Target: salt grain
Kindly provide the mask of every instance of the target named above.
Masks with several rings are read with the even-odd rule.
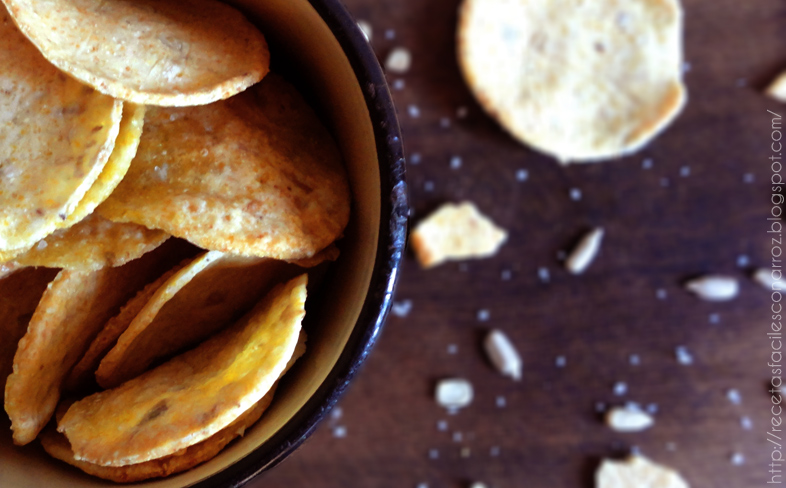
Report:
[[[745,173],[743,176],[743,182],[746,183],[753,183],[755,178],[753,173]]]
[[[688,177],[690,174],[690,167],[688,166],[682,166],[680,169],[680,176],[683,177]]]
[[[656,298],[658,298],[660,300],[665,300],[667,297],[667,291],[664,289],[661,288],[656,290]]]
[[[449,344],[447,347],[447,353],[453,355],[457,354],[458,352],[458,346],[455,344]]]
[[[453,432],[452,439],[455,442],[461,442],[463,439],[463,435],[461,432],[457,431],[455,432]]]
[[[489,310],[485,309],[481,309],[477,311],[476,317],[478,321],[484,322],[489,320],[490,318],[490,314]]]
[[[628,389],[627,384],[624,382],[616,382],[613,387],[613,393],[618,396],[622,396],[626,394]]]
[[[720,315],[717,313],[712,313],[708,316],[708,320],[710,324],[719,324],[720,322]]]
[[[435,187],[434,183],[435,182],[428,180],[424,182],[423,187],[425,191],[430,192],[434,191]]]
[[[641,363],[639,355],[635,354],[631,354],[629,357],[629,364],[633,366],[637,366]]]
[[[335,428],[334,426],[332,433],[333,433],[333,437],[338,438],[345,438],[347,434],[347,430],[345,426],[336,426]]]
[[[410,156],[409,161],[411,164],[416,165],[420,163],[421,161],[421,154],[419,153],[414,153]]]
[[[538,270],[538,276],[541,281],[545,283],[549,282],[550,280],[550,273],[548,269],[549,268],[541,267]]]
[[[439,451],[436,449],[429,449],[428,454],[429,458],[432,459],[438,459],[439,457]]]
[[[400,91],[404,89],[406,85],[405,80],[401,79],[395,79],[392,84],[393,89],[397,91]]]
[[[743,454],[739,452],[735,452],[731,455],[730,459],[730,463],[735,466],[740,466],[744,464],[745,464],[745,458]]]
[[[506,402],[506,398],[503,396],[497,396],[495,401],[496,405],[498,408],[502,408],[506,407],[507,403]]]
[[[332,420],[337,420],[343,417],[343,411],[341,407],[336,407],[331,411],[330,416]]]
[[[448,422],[444,420],[439,420],[437,423],[437,430],[442,431],[447,431],[448,427]]]
[[[749,256],[743,254],[738,256],[736,262],[737,266],[741,268],[745,268],[749,266],[750,264],[750,260]]]
[[[660,185],[663,187],[668,187],[670,183],[669,179],[665,177],[662,177],[660,181]]]
[[[598,413],[602,413],[606,411],[607,407],[607,405],[603,402],[596,402],[595,405],[595,411]]]
[[[440,126],[443,128],[449,128],[451,124],[451,122],[449,118],[447,117],[442,117],[440,120]]]
[[[566,366],[566,357],[561,355],[555,358],[555,364],[558,368],[562,368]]]
[[[407,299],[402,301],[394,302],[391,307],[391,311],[395,316],[400,317],[405,317],[409,314],[412,309],[413,304],[411,300]]]
[[[457,156],[453,156],[450,160],[450,168],[455,170],[461,168],[462,164],[462,160],[461,157]]]
[[[750,418],[746,416],[742,417],[741,416],[740,423],[741,427],[746,430],[751,430],[753,426],[753,424]]]
[[[659,409],[659,405],[655,403],[651,403],[647,405],[645,409],[649,414],[653,415],[657,413]]]
[[[726,394],[727,398],[732,404],[736,405],[740,405],[742,401],[741,395],[738,390],[734,389],[729,389]]]
[[[524,169],[520,169],[516,171],[515,176],[517,181],[522,182],[527,180],[529,175],[528,170]]]
[[[470,488],[488,488],[487,485],[481,482],[476,482],[478,481],[474,482],[470,485]]]
[[[501,451],[500,447],[496,446],[492,446],[489,451],[490,456],[493,457],[497,457],[499,456]]]
[[[649,158],[642,160],[642,168],[645,169],[651,169],[653,166],[653,159]]]
[[[571,188],[569,192],[569,196],[571,200],[575,201],[579,201],[582,197],[582,193],[580,189],[576,188]]]
[[[512,271],[507,269],[501,271],[501,279],[504,281],[509,281],[512,277]]]
[[[395,38],[396,34],[396,33],[394,29],[387,29],[385,32],[385,37],[387,40],[391,40]]]
[[[408,108],[408,113],[410,117],[415,118],[419,118],[420,116],[420,110],[418,106],[416,105],[409,105]]]
[[[690,353],[685,346],[677,346],[675,349],[675,355],[678,363],[682,365],[691,365],[693,362],[693,357]]]

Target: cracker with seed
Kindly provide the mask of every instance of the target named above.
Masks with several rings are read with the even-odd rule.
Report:
[[[507,232],[493,223],[490,219],[482,214],[472,202],[465,202],[458,204],[447,203],[417,224],[410,237],[410,242],[417,258],[422,267],[427,268],[434,267],[447,261],[489,257],[495,254],[507,238]]]
[[[119,308],[155,277],[166,255],[167,248],[160,248],[122,267],[105,268],[92,272],[61,270],[45,291],[33,314],[26,332],[20,341],[13,362],[13,372],[8,378],[5,388],[5,409],[11,419],[14,443],[23,445],[32,441],[49,420],[58,402],[63,381],[70,370],[82,356],[92,340],[110,318],[118,313]]]
[[[269,70],[269,52],[263,35],[238,11],[229,5],[213,0],[140,0],[132,1],[70,0],[3,0],[22,31],[51,63],[77,79],[112,97],[147,105],[185,106],[206,104],[232,96],[262,79]]]
[[[682,79],[682,10],[678,0],[551,0],[464,0],[460,10],[458,29],[458,60],[465,79],[483,108],[517,139],[566,163],[603,160],[631,153],[648,143],[673,120],[685,104],[686,92]]]
[[[200,107],[176,108],[148,107],[144,131],[134,164],[113,194],[99,207],[98,212],[114,221],[131,222],[163,230],[205,249],[245,255],[290,260],[309,258],[325,248],[340,236],[349,219],[350,193],[339,150],[327,130],[295,88],[272,73],[260,83],[231,99]]]
[[[140,463],[170,455],[208,438],[228,425],[265,395],[284,371],[295,351],[305,310],[307,276],[301,276],[276,287],[253,310],[237,323],[193,349],[114,389],[94,394],[72,405],[58,424],[58,431],[65,434],[71,444],[75,459],[105,466],[122,466]]]
[[[143,373],[153,364],[174,354],[195,345],[238,320],[276,285],[303,273],[304,269],[297,265],[265,258],[249,258],[212,251],[202,255],[170,277],[151,297],[121,334],[112,348],[101,361],[96,373],[98,384],[105,388],[112,388]]]
[[[596,488],[689,488],[688,483],[674,470],[655,463],[641,455],[634,455],[623,461],[604,460],[596,473]]]
[[[79,203],[102,172],[113,150],[120,126],[123,103],[101,94],[69,77],[51,65],[17,29],[4,7],[0,6],[0,123],[0,248],[0,260],[8,261],[53,231],[75,211]]]

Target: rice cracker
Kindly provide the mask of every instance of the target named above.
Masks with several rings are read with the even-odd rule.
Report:
[[[302,275],[285,284],[278,286],[265,297],[254,310],[236,324],[191,350],[114,389],[94,394],[72,405],[58,424],[58,431],[65,434],[71,444],[75,459],[105,466],[125,466],[167,456],[204,440],[227,426],[265,395],[284,371],[296,348],[305,311],[307,275]]]
[[[205,104],[232,96],[262,79],[269,69],[269,52],[263,35],[238,11],[230,6],[214,0],[140,0],[132,1],[70,0],[3,0],[23,32],[52,64],[101,92],[120,99],[147,105],[185,106]]]
[[[326,129],[296,90],[279,76],[271,74],[260,83],[231,99],[200,107],[176,108],[148,107],[143,134],[136,158],[125,179],[97,211],[111,220],[138,223],[187,240],[204,249],[285,260],[307,259],[329,245],[340,236],[349,219],[350,197],[347,179],[338,148]]]
[[[14,443],[23,445],[32,441],[49,420],[58,402],[64,378],[84,353],[91,341],[111,317],[117,314],[121,306],[155,277],[168,250],[161,248],[121,267],[105,268],[92,272],[62,270],[48,286],[35,310],[14,357],[13,372],[8,378],[5,388],[5,409],[11,419]]]
[[[464,0],[460,9],[458,29],[458,60],[466,81],[483,108],[517,139],[566,163],[603,160],[630,153],[642,147],[666,127],[678,115],[686,100],[686,90],[682,81],[682,10],[678,0]]]
[[[120,126],[123,104],[72,79],[50,64],[18,30],[4,8],[0,6],[0,85],[0,194],[0,260],[7,261],[53,231],[72,214],[104,168],[113,150]]]

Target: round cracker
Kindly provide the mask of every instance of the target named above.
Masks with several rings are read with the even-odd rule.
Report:
[[[185,239],[205,249],[286,260],[306,259],[325,248],[340,236],[349,219],[350,197],[348,183],[337,146],[326,129],[296,90],[281,78],[272,73],[256,86],[231,99],[200,107],[176,108],[148,107],[145,126],[137,156],[125,179],[97,211],[112,220],[138,223]]]
[[[120,483],[131,483],[153,478],[169,476],[189,469],[213,458],[234,439],[243,435],[248,428],[257,422],[272,401],[276,384],[264,397],[230,424],[215,434],[204,440],[171,455],[137,464],[116,467],[104,466],[76,460],[68,440],[54,429],[46,429],[41,436],[41,443],[46,452],[53,457],[78,468],[90,475]]]
[[[13,372],[8,378],[5,389],[5,409],[11,419],[14,443],[23,445],[32,441],[49,420],[58,402],[63,381],[70,370],[82,356],[92,340],[110,318],[117,314],[121,306],[155,277],[162,261],[168,257],[168,249],[162,248],[162,252],[152,252],[122,267],[106,268],[93,272],[62,270],[48,286],[35,310],[14,357]]]
[[[105,388],[113,388],[145,372],[151,365],[193,346],[238,320],[276,285],[304,272],[298,265],[266,258],[251,258],[211,251],[197,258],[169,278],[149,299],[118,338],[116,343],[101,361],[96,373],[98,384]]]
[[[67,76],[52,66],[18,30],[4,8],[0,7],[0,86],[0,247],[4,258],[13,257],[18,250],[24,250],[56,229],[59,222],[66,220],[101,173],[114,147],[122,114],[122,102],[103,95]]]
[[[52,64],[105,94],[139,104],[173,106],[201,105],[232,96],[262,79],[269,69],[269,52],[263,35],[236,9],[214,0],[140,0],[132,1],[70,0],[3,0],[20,28]]]
[[[517,139],[564,162],[593,161],[631,153],[646,144],[672,121],[684,105],[686,96],[682,79],[682,10],[677,0],[556,0],[464,0],[460,10],[458,30],[458,60],[465,79],[483,108]]]
[[[264,396],[283,372],[297,345],[306,297],[306,274],[283,285],[279,285],[244,319],[195,348],[132,380],[115,389],[94,394],[72,405],[58,424],[58,431],[65,434],[73,449],[75,459],[105,466],[120,466],[136,464],[169,455],[202,441],[224,428]]]
[[[27,252],[15,258],[15,262],[27,266],[41,266],[55,268],[63,268],[81,271],[93,271],[106,267],[117,267],[137,258],[158,247],[171,236],[160,230],[152,230],[137,224],[113,222],[96,214],[92,214],[72,227],[57,231],[40,241]]]

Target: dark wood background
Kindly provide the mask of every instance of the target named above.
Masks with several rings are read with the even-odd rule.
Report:
[[[377,347],[340,406],[340,418],[327,419],[308,442],[280,466],[250,483],[250,487],[417,487],[464,487],[477,480],[491,487],[589,488],[599,460],[637,448],[650,458],[680,470],[694,488],[750,488],[767,486],[771,445],[764,439],[769,424],[768,363],[769,294],[747,278],[750,267],[768,266],[770,249],[766,232],[769,203],[770,110],[786,113],[786,107],[761,95],[762,89],[786,63],[786,4],[781,0],[685,0],[689,99],[686,110],[663,135],[638,154],[605,164],[564,166],[513,141],[475,103],[459,74],[454,53],[457,0],[346,0],[356,18],[370,21],[374,30],[372,44],[382,60],[394,46],[406,47],[414,54],[411,72],[390,79],[404,81],[404,88],[394,91],[405,141],[414,222],[443,202],[469,199],[510,232],[509,241],[495,258],[422,271],[408,254],[396,298],[413,302],[407,317],[391,317]],[[605,427],[595,409],[596,402],[618,405],[627,401],[658,404],[655,427],[643,433],[618,434]],[[518,383],[502,377],[489,366],[481,350],[481,336],[492,327],[505,330],[525,358],[524,378]],[[739,299],[726,303],[704,303],[681,289],[683,280],[708,271],[739,276],[743,287]],[[584,276],[568,275],[557,257],[587,229],[600,225],[608,231],[601,254]],[[476,397],[471,406],[450,416],[433,401],[434,381],[451,375],[467,378],[474,384]],[[684,345],[695,357],[692,366],[677,364],[675,347]],[[618,380],[628,383],[628,394],[616,397],[611,389]],[[741,392],[742,405],[733,405],[725,395],[732,388]],[[746,458],[740,467],[729,461],[736,451]],[[476,319],[481,308],[491,313],[487,323]],[[463,159],[459,170],[449,167],[453,155]],[[550,281],[539,279],[539,268],[549,269]],[[571,200],[570,189],[581,189],[581,200]],[[525,182],[514,177],[521,168],[529,173]],[[630,365],[630,354],[640,355],[640,366]],[[420,117],[409,116],[409,105],[419,107]],[[557,355],[566,357],[565,368],[555,366]],[[468,116],[457,119],[458,107],[467,107]],[[653,159],[651,169],[641,167],[645,158]],[[437,429],[440,419],[447,421],[447,431]],[[743,428],[744,416],[753,421],[750,429]]]

